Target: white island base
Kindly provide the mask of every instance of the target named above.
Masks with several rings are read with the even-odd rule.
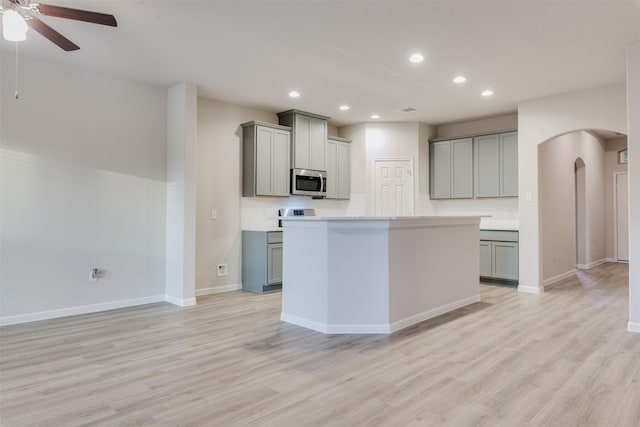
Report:
[[[321,332],[331,334],[349,333],[388,334],[458,308],[480,301],[479,288],[479,217],[283,217],[283,279],[281,320]]]

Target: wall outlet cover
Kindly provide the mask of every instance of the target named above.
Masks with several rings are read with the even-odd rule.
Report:
[[[218,277],[227,276],[228,274],[228,265],[226,264],[217,264],[217,275]]]

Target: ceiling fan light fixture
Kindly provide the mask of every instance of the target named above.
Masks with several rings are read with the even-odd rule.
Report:
[[[6,41],[22,41],[26,40],[26,33],[28,29],[28,26],[23,16],[15,10],[6,10],[3,15],[2,19],[3,25],[3,36]]]

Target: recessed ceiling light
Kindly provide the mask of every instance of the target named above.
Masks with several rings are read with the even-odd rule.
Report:
[[[454,83],[460,84],[465,82],[466,80],[467,79],[463,76],[459,75],[460,76],[456,76],[453,80]]]
[[[349,110],[351,108],[347,105],[343,105],[339,107],[340,110],[345,111]]]
[[[492,95],[495,93],[491,90],[487,89],[488,90],[484,90],[481,94],[482,96],[487,97]]]
[[[373,114],[369,117],[372,119],[379,119],[380,117],[380,115],[378,114]]]
[[[300,93],[299,92],[294,90],[294,91],[289,92],[289,96],[293,98],[297,98],[300,97]]]
[[[415,53],[410,56],[409,61],[413,63],[418,63],[423,62],[424,58],[425,57],[421,54],[419,53]]]

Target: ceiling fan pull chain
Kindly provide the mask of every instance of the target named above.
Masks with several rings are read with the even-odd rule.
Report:
[[[19,42],[16,41],[15,44],[16,44],[16,48],[15,73],[15,91],[14,96],[17,101],[19,99],[18,80],[18,69],[19,49]]]

